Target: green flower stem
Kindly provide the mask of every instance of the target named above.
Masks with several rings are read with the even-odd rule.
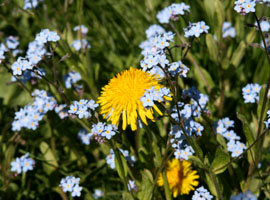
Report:
[[[267,96],[270,86],[270,74],[268,77],[266,89],[264,95],[262,107],[261,113],[259,119],[259,123],[256,140],[262,136],[263,136],[263,132],[262,134],[261,131],[263,124],[263,118],[267,103]],[[255,154],[255,159],[254,163],[251,163],[249,167],[248,173],[248,177],[246,181],[246,188],[248,188],[251,180],[254,168],[257,168],[259,160],[259,153],[261,152],[262,142],[261,140],[258,145],[258,148]],[[263,41],[265,51],[269,65],[270,65],[270,57],[268,53],[267,46],[266,44],[264,35],[261,28],[259,20],[255,12],[254,15],[254,16],[256,20],[261,37]]]
[[[162,176],[164,185],[165,193],[166,200],[172,200],[171,192],[169,186],[168,180],[166,175],[166,171],[164,170],[163,169]]]
[[[223,200],[223,198],[222,194],[221,189],[218,182],[217,177],[210,168],[209,166],[209,170],[208,172],[211,180],[212,180],[216,190],[217,196],[217,200]]]
[[[166,200],[172,200],[171,193],[169,186],[168,180],[166,175],[166,171],[163,170],[162,172],[162,176],[164,184],[164,187]],[[163,161],[161,155],[160,151],[159,151],[157,146],[153,146],[154,152],[158,160],[160,166],[161,166]],[[151,131],[152,134],[154,139],[157,140],[154,133]],[[168,142],[166,146],[166,150],[169,145]],[[160,173],[158,173],[157,175],[158,177]],[[167,150],[165,155],[166,157],[167,152]],[[165,164],[164,167],[166,164],[165,162]]]
[[[177,87],[174,86],[170,78],[164,69],[162,68],[165,74],[166,79],[170,86],[173,96],[174,102],[176,106],[178,118],[179,118],[179,122],[177,124],[179,125],[183,132],[186,140],[187,140],[188,144],[191,145],[191,146],[195,152],[195,153],[203,163],[204,161],[202,155],[198,151],[195,145],[191,139],[189,137],[186,132],[184,128],[184,123],[182,119],[180,114],[180,110],[178,105],[177,94]],[[209,169],[207,171],[209,175],[209,176],[213,183],[215,187],[217,194],[217,199],[219,200],[223,200],[222,194],[219,183],[218,183],[216,175],[213,172],[210,168],[210,166],[206,166],[208,165],[204,166],[205,169]],[[176,75],[176,84],[178,84],[178,75]]]
[[[119,167],[122,174],[124,174],[124,170],[122,160],[118,150],[117,150],[115,146],[114,141],[110,140],[109,139],[109,144],[110,144],[114,152],[115,156],[116,159],[119,164]],[[126,177],[123,177],[124,187],[124,188],[126,192],[130,192],[133,198],[133,194],[128,190],[128,183]]]
[[[268,75],[268,79],[266,89],[264,96],[263,102],[262,109],[259,121],[259,125],[257,134],[257,138],[261,135],[261,131],[263,122],[263,114],[266,108],[267,99],[267,95],[270,87],[270,75]],[[267,45],[266,44],[264,35],[261,28],[259,20],[256,14],[257,13],[254,13],[255,19],[256,17],[256,22],[257,22],[260,34],[263,41],[265,51],[268,61],[270,67],[270,57],[267,49]]]

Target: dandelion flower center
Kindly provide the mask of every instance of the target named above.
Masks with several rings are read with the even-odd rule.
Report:
[[[172,192],[175,199],[178,195],[189,194],[190,190],[195,190],[194,186],[196,186],[200,183],[195,179],[198,179],[199,177],[196,170],[192,170],[190,162],[186,161],[185,160],[181,161],[178,159],[173,159],[172,161],[168,161],[168,164],[166,170],[166,174],[171,192]],[[163,179],[161,173],[160,175],[157,182],[159,186],[163,186],[164,184]]]
[[[120,118],[122,114],[122,129],[125,130],[127,125],[131,125],[132,130],[137,130],[138,116],[147,126],[147,118],[154,121],[153,110],[144,108],[140,99],[144,94],[146,89],[150,89],[152,87],[159,88],[163,87],[157,82],[159,81],[158,77],[152,75],[139,69],[131,68],[128,70],[126,70],[116,75],[116,77],[112,78],[106,86],[102,88],[101,96],[98,99],[101,109],[100,113],[105,115],[103,116],[108,119],[106,120],[110,121],[117,126],[119,125]]]

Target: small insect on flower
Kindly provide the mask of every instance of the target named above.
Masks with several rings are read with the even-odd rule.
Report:
[[[195,190],[195,188],[199,183],[197,180],[199,177],[196,170],[192,170],[190,162],[186,161],[185,160],[181,161],[178,159],[173,159],[172,161],[168,161],[168,164],[166,170],[166,174],[171,192],[173,193],[173,197],[176,198],[178,195],[189,194],[191,190]],[[164,182],[161,173],[156,184],[160,185],[158,186],[163,186]]]

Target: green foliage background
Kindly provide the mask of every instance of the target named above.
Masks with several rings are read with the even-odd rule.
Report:
[[[26,50],[29,43],[41,29],[48,28],[58,33],[61,37],[56,53],[56,60],[69,56],[63,62],[57,63],[59,85],[64,88],[62,76],[71,70],[81,73],[84,92],[80,97],[75,90],[65,89],[65,93],[71,101],[84,98],[96,100],[102,87],[117,73],[132,66],[139,67],[139,63],[142,58],[138,45],[146,39],[145,31],[151,24],[158,23],[156,16],[157,12],[167,6],[178,1],[146,0],[100,0],[96,1],[78,0],[45,0],[34,10],[23,10],[23,0],[7,0],[0,3],[0,42],[10,35],[19,36],[20,48]],[[9,84],[11,76],[4,67],[0,65],[0,194],[3,199],[71,199],[58,186],[62,177],[72,175],[80,177],[83,188],[82,199],[93,199],[93,190],[100,187],[105,193],[104,199],[128,199],[129,195],[123,191],[123,184],[116,171],[109,168],[105,159],[110,150],[107,145],[93,142],[88,146],[82,145],[77,137],[78,132],[82,127],[91,128],[91,122],[72,119],[61,120],[53,113],[48,113],[36,131],[12,132],[10,128],[16,110],[32,101],[30,95],[17,84]],[[242,87],[249,83],[266,84],[270,71],[263,48],[254,48],[254,43],[261,43],[258,31],[247,24],[254,24],[255,20],[253,15],[241,16],[233,10],[234,1],[208,0],[184,1],[192,8],[189,14],[172,23],[180,35],[175,37],[175,43],[180,45],[190,42],[183,37],[183,29],[188,21],[195,22],[203,20],[210,26],[210,33],[195,40],[184,62],[190,69],[187,79],[178,81],[181,89],[194,86],[211,98],[208,107],[211,113],[210,118],[212,122],[224,117],[229,117],[237,122],[235,130],[248,147],[257,137],[258,121],[261,107],[254,104],[244,104],[241,92]],[[168,119],[165,118],[152,125],[149,129],[141,129],[135,133],[130,130],[116,135],[117,146],[128,150],[136,156],[137,162],[134,167],[128,166],[128,175],[135,179],[139,189],[138,199],[164,199],[164,190],[155,187],[153,193],[149,193],[165,150],[169,129]],[[231,168],[216,172],[225,199],[229,199],[230,195],[248,189],[266,199],[270,199],[269,182],[269,155],[266,151],[270,145],[270,135],[265,135],[262,146],[256,145],[238,161],[232,163]],[[211,133],[211,127],[203,120],[205,129],[202,137],[197,139],[205,160],[215,170],[227,163],[230,159],[226,150],[224,138],[219,137],[215,138]],[[16,177],[10,172],[10,161],[28,151],[36,161],[36,167],[24,177],[20,175]],[[86,38],[91,44],[91,48],[85,52],[76,52],[69,47],[73,40],[81,36],[71,30],[78,24],[83,24],[90,28]],[[216,191],[211,181],[200,167],[200,162],[193,159],[194,168],[200,172],[200,184],[207,186],[213,195]],[[236,38],[220,38],[223,21],[230,21],[236,28]],[[32,91],[36,88],[47,90],[57,98],[58,102],[64,103],[57,92],[42,79],[36,85],[25,84]],[[262,167],[248,175],[248,167],[254,163],[251,152],[257,152]],[[39,65],[46,69],[48,79],[53,80],[52,64],[50,60]],[[269,7],[257,5],[257,16],[270,16]],[[175,60],[179,60],[183,52],[179,47],[173,53]],[[11,55],[7,58],[9,66],[16,60]],[[170,25],[163,25],[166,29],[175,32]],[[213,39],[214,33],[217,37],[217,41]]]

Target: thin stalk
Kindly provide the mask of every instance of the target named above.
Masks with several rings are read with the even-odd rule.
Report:
[[[267,97],[268,92],[270,87],[270,76],[269,74],[268,79],[266,89],[264,96],[262,108],[261,114],[259,120],[259,126],[257,134],[257,137],[259,137],[261,133],[262,125],[264,110],[266,109]],[[258,25],[259,31],[263,41],[264,47],[268,61],[268,62],[270,66],[270,57],[268,52],[267,47],[265,40],[265,38],[260,25],[259,18],[258,20],[257,16],[255,12],[254,15],[256,19]]]
[[[262,135],[261,131],[263,124],[263,118],[267,103],[267,96],[270,86],[270,75],[268,75],[268,77],[266,89],[265,91],[263,100],[261,113],[259,119],[259,125],[257,133],[257,139]],[[267,47],[265,40],[264,34],[263,34],[259,20],[255,12],[254,15],[254,16],[256,20],[261,37],[263,41],[265,53],[266,53],[267,59],[270,66],[270,57],[268,52]],[[255,162],[249,166],[249,172],[253,172],[254,168],[254,165],[257,166],[259,161],[259,154],[262,146],[261,141],[258,146],[258,150],[256,151],[255,158]],[[251,177],[250,178],[249,176],[247,181],[248,183]]]
[[[122,174],[124,174],[124,169],[121,157],[118,150],[117,150],[115,146],[114,141],[111,141],[110,139],[109,143],[112,148],[114,152],[115,156],[116,159],[119,164],[119,168]],[[134,200],[133,194],[129,191],[128,186],[127,178],[125,177],[124,176],[122,180],[124,183],[124,187],[125,191],[131,193],[131,194]]]
[[[162,174],[163,181],[164,185],[165,193],[166,200],[172,200],[171,192],[169,186],[168,180],[166,175],[166,171],[163,171]]]
[[[32,95],[31,94],[32,92],[18,79],[16,75],[13,75],[12,71],[6,64],[5,62],[3,65],[7,70],[10,74],[11,73],[16,80],[22,88],[26,90],[31,97]]]

